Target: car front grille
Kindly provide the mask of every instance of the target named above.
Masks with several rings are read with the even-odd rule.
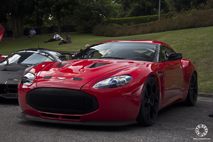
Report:
[[[0,84],[0,94],[14,93],[17,93],[17,85],[11,85],[5,84],[7,85],[3,84]]]
[[[54,113],[69,114],[85,114],[94,111],[98,109],[98,102],[96,98],[96,97],[81,91],[72,90],[66,89],[46,88],[38,88],[40,89],[35,89],[27,93],[26,99],[28,105],[36,110],[44,112]]]

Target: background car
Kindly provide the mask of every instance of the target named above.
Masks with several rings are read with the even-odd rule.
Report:
[[[198,85],[197,84],[197,72],[190,60],[182,59],[182,53],[177,53],[168,45],[162,42],[154,41],[109,41],[96,44],[86,49],[82,53],[80,58],[77,54],[78,59],[60,62],[43,63],[34,67],[23,75],[18,87],[18,99],[22,112],[18,117],[24,119],[46,122],[91,125],[124,125],[137,122],[139,124],[145,126],[150,126],[155,122],[159,110],[175,102],[183,102],[188,105],[195,105],[197,98]]]
[[[8,56],[6,55],[1,55],[0,53],[0,61],[6,58]]]
[[[44,62],[62,61],[68,59],[63,55],[58,52],[52,50],[40,48],[32,48],[30,49],[26,49],[18,51],[12,54],[0,61],[0,97],[8,99],[17,99],[17,86],[20,79],[27,70],[28,70],[37,64]]]

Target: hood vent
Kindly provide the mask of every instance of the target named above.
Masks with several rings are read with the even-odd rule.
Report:
[[[57,67],[62,67],[70,63],[62,62],[58,64]]]
[[[51,76],[47,76],[43,77],[45,79],[49,79],[53,77]]]
[[[78,81],[82,81],[83,79],[78,77],[74,77],[73,80]]]
[[[96,63],[91,66],[90,67],[90,68],[94,68],[98,67],[109,64],[110,63]]]

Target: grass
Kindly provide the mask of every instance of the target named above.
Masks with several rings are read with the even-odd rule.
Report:
[[[73,33],[68,33],[71,35],[72,43],[63,45],[58,45],[59,41],[54,42],[50,43],[44,43],[44,41],[49,39],[53,37],[53,33],[51,34],[37,35],[32,38],[22,37],[17,39],[9,38],[3,38],[0,44],[0,54],[9,54],[13,52],[21,49],[30,48],[38,48],[38,44],[40,48],[46,48],[55,50],[60,51],[77,51],[84,48],[85,44],[92,44],[103,41],[114,40],[155,40],[164,42],[171,46],[177,52],[182,53],[184,58],[192,61],[196,68],[198,72],[198,78],[199,92],[211,93],[213,90],[212,84],[213,84],[213,42],[212,38],[213,36],[213,27],[204,27],[200,28],[197,28],[181,30],[171,31],[156,33],[137,35],[132,36],[112,37],[93,36],[93,35]],[[65,39],[64,33],[59,34]]]

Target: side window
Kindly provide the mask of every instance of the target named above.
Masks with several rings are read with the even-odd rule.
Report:
[[[174,53],[175,51],[170,48],[169,48],[165,46],[162,46],[161,44],[160,49],[159,58],[159,62],[167,61],[168,59],[168,57],[167,57],[170,53]]]

